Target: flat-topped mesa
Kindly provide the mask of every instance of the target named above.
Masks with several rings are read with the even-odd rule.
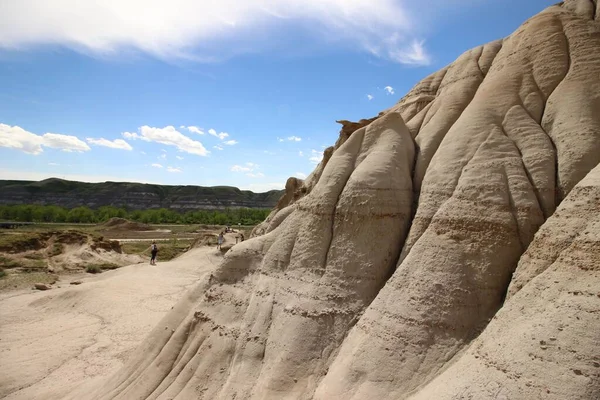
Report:
[[[341,136],[307,180],[289,179],[285,195],[254,238],[233,246],[220,265],[166,316],[124,368],[94,392],[72,393],[72,399],[354,399],[600,399],[600,317],[600,219],[600,25],[596,0],[567,0],[531,18],[509,37],[465,52],[452,64],[419,82],[400,102],[374,119],[342,124]]]

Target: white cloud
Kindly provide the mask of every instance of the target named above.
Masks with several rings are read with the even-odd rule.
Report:
[[[201,142],[193,140],[178,131],[172,126],[168,126],[163,128],[159,128],[146,126],[143,126],[138,129],[139,133],[123,132],[123,137],[130,140],[140,139],[149,142],[153,142],[176,147],[179,151],[201,156],[205,156],[209,154],[209,151],[203,146]]]
[[[236,172],[247,172],[252,171],[252,168],[250,167],[246,167],[238,165],[233,165],[230,169],[231,171]]]
[[[368,94],[366,95],[369,101],[373,100],[374,98],[374,96],[370,94]]]
[[[296,172],[295,176],[298,178],[302,179],[306,179],[307,175],[301,172]]]
[[[231,146],[236,144],[239,143],[235,140],[229,140],[224,142],[223,143],[223,144]]]
[[[11,126],[0,123],[0,147],[5,147],[22,151],[28,154],[37,155],[43,153],[43,147],[48,147],[62,150],[68,152],[80,152],[89,151],[90,147],[86,143],[74,136],[50,133],[42,135],[37,135],[27,131],[18,126]]]
[[[42,137],[26,131],[18,126],[11,126],[4,124],[0,124],[0,147],[5,147],[20,150],[28,154],[36,155],[42,153],[43,151],[42,147],[43,141]]]
[[[420,26],[425,14],[431,15],[437,12],[439,0],[425,8],[396,0],[270,0],[222,0],[217,2],[208,0],[180,0],[173,2],[157,0],[129,0],[125,1],[105,0],[88,1],[74,0],[13,0],[9,6],[0,7],[0,48],[17,49],[32,47],[41,44],[59,44],[81,52],[117,56],[120,52],[135,49],[163,59],[178,59],[200,61],[214,61],[249,51],[272,49],[275,41],[269,39],[291,30],[308,32],[313,45],[324,44],[331,46],[357,47],[364,51],[399,62],[390,55],[414,36],[415,27]]]
[[[265,150],[264,149],[264,153],[268,155],[276,155],[276,152]]]
[[[223,147],[219,146],[221,145],[218,145],[214,146],[215,149],[221,151],[223,150]]]
[[[278,142],[283,142],[286,140],[282,138],[277,137],[279,138],[277,138]]]
[[[123,132],[122,135],[125,139],[130,140],[132,140],[141,139],[141,138],[137,133]]]
[[[196,133],[202,135],[204,135],[204,133],[201,129],[196,126],[188,126],[187,128],[189,132]],[[184,129],[186,127],[182,126],[180,128]]]
[[[58,166],[61,164],[57,163],[51,162],[47,164],[50,166]]]
[[[222,140],[223,140],[228,137],[229,137],[229,134],[224,132],[218,133],[213,129],[209,129],[208,132],[211,135],[217,137]]]
[[[400,49],[396,49],[389,52],[390,59],[396,62],[403,64],[418,66],[428,65],[431,64],[431,56],[427,52],[424,47],[424,41],[413,40],[409,47]]]
[[[131,145],[122,139],[116,139],[112,141],[102,138],[98,139],[90,138],[86,138],[87,142],[93,145],[107,147],[115,149],[119,149],[131,151],[133,149]]]
[[[164,152],[163,154],[162,154],[156,158],[160,159],[165,160],[166,160],[167,156]]]
[[[173,173],[180,173],[183,171],[179,168],[168,166],[167,169],[168,172]]]
[[[274,182],[270,183],[254,183],[243,185],[239,188],[245,190],[250,190],[254,192],[266,192],[272,190],[281,190],[285,188],[285,182]]]
[[[295,136],[291,136],[286,139],[289,141],[294,141],[298,142],[302,140],[300,137]]]
[[[163,168],[163,166],[162,165],[157,163],[155,163],[151,164],[152,167],[159,168]]]
[[[311,156],[309,159],[312,164],[318,164],[323,158],[323,152],[321,151],[316,150],[312,149],[311,152]]]
[[[184,157],[178,156],[175,157],[179,160],[184,160]]]
[[[140,154],[144,155],[148,154],[146,152],[142,151],[140,151]]]
[[[301,151],[299,151],[298,155],[301,157],[305,156],[303,155],[305,154]]]
[[[395,91],[394,90],[391,86],[387,86],[383,89],[390,95],[394,95]]]
[[[84,142],[78,138],[74,136],[50,133],[43,134],[43,144],[44,146],[62,150],[68,152],[83,152],[91,150],[89,146]]]
[[[264,174],[260,172],[255,172],[260,168],[258,164],[250,162],[246,162],[245,166],[237,165],[233,165],[230,169],[231,171],[236,172],[245,172],[248,177],[256,178],[260,178],[264,177]]]

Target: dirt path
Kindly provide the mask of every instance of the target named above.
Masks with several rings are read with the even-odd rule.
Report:
[[[59,398],[84,383],[89,383],[103,378],[118,369],[147,334],[195,282],[217,265],[221,258],[220,253],[213,248],[195,249],[172,261],[152,266],[145,264],[137,264],[83,279],[83,283],[78,286],[67,285],[46,292],[28,291],[12,292],[0,295],[0,396],[8,400],[24,399]]]

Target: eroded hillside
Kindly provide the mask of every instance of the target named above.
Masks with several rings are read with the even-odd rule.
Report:
[[[397,104],[377,117],[355,125],[345,122],[339,141],[325,152],[325,159],[304,182],[291,178],[285,195],[265,223],[256,229],[254,238],[233,247],[208,281],[203,281],[169,313],[138,350],[136,358],[88,398],[101,399],[525,399],[596,399],[600,397],[600,64],[600,14],[595,0],[573,0],[551,7],[529,20],[508,38],[468,51],[447,67],[423,80]]]

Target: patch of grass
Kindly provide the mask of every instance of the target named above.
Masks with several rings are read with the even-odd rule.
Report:
[[[127,254],[148,255],[150,254],[150,242],[121,242],[121,246],[123,253]]]
[[[63,253],[64,247],[65,246],[61,243],[55,242],[49,251],[48,256],[51,257],[57,256]]]
[[[37,253],[32,253],[24,255],[24,259],[25,258],[29,260],[41,260],[44,258],[43,254]]]
[[[22,234],[0,234],[0,252],[15,253],[31,250],[37,250],[44,246],[38,235],[34,233],[24,233]]]
[[[24,274],[14,273],[10,273],[5,270],[6,276],[0,280],[0,291],[9,289],[14,290],[26,288],[31,287],[35,283],[44,283],[51,284],[57,280],[57,276],[46,272],[35,272]]]
[[[10,269],[22,267],[22,264],[18,261],[2,256],[0,256],[0,267],[4,268],[5,269]]]
[[[170,261],[188,250],[190,246],[190,240],[173,239],[168,241],[161,241],[157,242],[158,248],[159,249],[157,257],[159,261]],[[125,242],[121,243],[121,247],[124,254],[134,254],[144,256],[150,258],[150,247],[151,243],[147,241],[143,242]]]
[[[39,272],[44,269],[48,266],[44,260],[27,260],[26,262],[22,263],[21,267],[21,271],[26,273]]]
[[[6,277],[7,273],[5,271],[1,266],[0,268],[0,279]]]

